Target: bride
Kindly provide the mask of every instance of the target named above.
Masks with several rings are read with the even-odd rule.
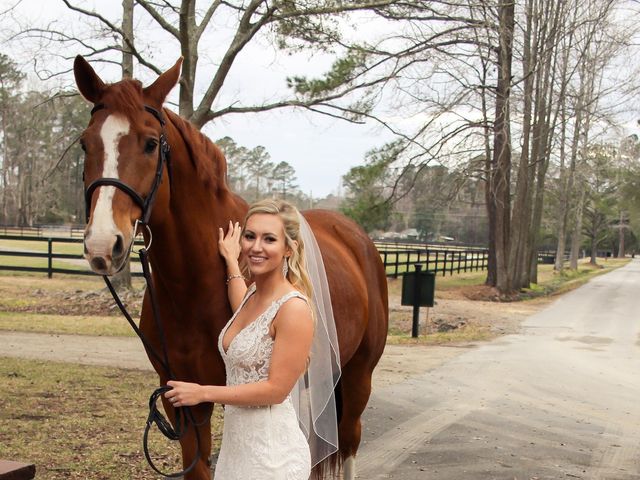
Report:
[[[298,421],[298,416],[291,397],[292,391],[308,367],[316,317],[311,307],[312,287],[305,267],[304,246],[300,232],[301,214],[291,205],[283,201],[265,200],[251,206],[246,216],[244,228],[231,224],[226,234],[220,229],[219,248],[227,266],[228,297],[234,314],[220,333],[217,346],[226,366],[227,386],[202,385],[176,381],[167,382],[173,388],[164,394],[174,407],[189,406],[204,402],[224,403],[225,411],[222,444],[215,472],[216,480],[308,480],[312,466],[309,442]],[[252,284],[247,288],[238,261],[240,251],[246,261]]]

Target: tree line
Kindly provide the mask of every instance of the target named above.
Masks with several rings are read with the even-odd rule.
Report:
[[[46,82],[63,77],[73,55],[80,53],[96,63],[121,65],[123,76],[156,75],[164,66],[158,63],[165,45],[173,44],[185,59],[176,108],[199,128],[229,115],[293,108],[350,122],[374,124],[396,137],[390,144],[373,145],[362,164],[343,177],[347,197],[341,208],[368,229],[414,227],[425,237],[466,229],[475,222],[491,252],[487,282],[506,294],[537,282],[537,250],[552,243],[556,249],[556,269],[562,269],[565,249],[570,252],[569,268],[577,268],[578,252],[587,244],[593,252],[603,245],[614,246],[619,254],[634,246],[637,224],[637,138],[622,129],[625,106],[632,106],[638,87],[637,66],[625,59],[634,58],[638,33],[637,10],[626,0],[342,0],[338,2],[320,0],[221,2],[123,0],[119,13],[86,9],[80,2],[61,0],[77,22],[71,30],[55,22],[45,25],[20,21],[9,9],[4,13],[13,46],[34,45],[35,73]],[[262,99],[225,94],[231,73],[248,45],[263,43],[282,55],[306,54],[310,62],[324,55],[334,59],[326,73],[312,77],[296,72],[282,79],[288,88]],[[265,193],[295,194],[295,178],[287,165],[272,164],[265,149],[244,149],[223,138],[230,162],[229,181],[250,199]],[[46,160],[24,157],[32,172],[19,181],[7,160],[6,200],[26,221],[27,207],[21,195],[33,188],[33,178],[49,165]],[[199,54],[212,44],[217,46],[214,63],[204,65]],[[161,32],[166,42],[153,41],[144,31]],[[44,199],[30,202],[33,213],[46,203]],[[13,149],[25,144],[16,139]]]

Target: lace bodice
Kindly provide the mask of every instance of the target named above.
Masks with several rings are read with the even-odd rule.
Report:
[[[237,333],[228,346],[227,352],[223,348],[223,339],[226,332],[250,297],[257,290],[254,283],[249,288],[239,307],[222,330],[218,339],[218,347],[225,364],[227,379],[227,385],[235,385],[267,380],[274,341],[269,334],[270,326],[282,304],[295,296],[307,300],[300,292],[296,291],[289,292],[271,304],[263,313]]]

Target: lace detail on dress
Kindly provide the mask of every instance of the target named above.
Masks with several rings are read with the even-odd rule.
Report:
[[[218,340],[218,347],[225,364],[227,377],[227,385],[235,385],[255,382],[267,379],[274,342],[269,334],[270,326],[282,304],[295,296],[307,300],[300,292],[292,291],[275,301],[257,318],[237,333],[230,343],[226,352],[223,346],[223,339],[228,329],[249,298],[255,291],[255,284],[251,284],[241,304],[220,334]]]
[[[296,413],[289,397],[281,404],[257,408],[230,406],[225,408],[222,444],[215,471],[215,480],[308,480],[311,466],[310,450],[305,437],[299,426]],[[268,309],[236,334],[225,352],[222,341],[227,330],[255,290],[255,284],[249,288],[240,306],[220,333],[218,347],[224,361],[227,375],[227,385],[235,385],[267,380],[274,341],[269,334],[269,328],[281,305],[293,297],[306,298],[299,292],[293,291],[273,302]]]

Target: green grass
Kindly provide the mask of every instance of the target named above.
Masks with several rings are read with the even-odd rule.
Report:
[[[37,252],[46,253],[48,250],[48,241],[8,240],[0,240],[0,250],[5,250],[9,249],[14,250],[27,250]],[[75,254],[81,256],[83,253],[83,246],[82,242],[78,243],[53,242],[52,247],[53,253]]]
[[[626,258],[622,259],[609,259],[599,258],[597,266],[590,265],[587,259],[581,260],[576,271],[566,268],[560,272],[553,271],[553,265],[540,265],[538,271],[538,277],[539,283],[531,285],[529,289],[523,290],[524,298],[558,294],[572,290],[584,284],[594,277],[604,274],[621,267],[629,263],[630,259]]]
[[[43,333],[88,335],[107,336],[136,336],[132,329],[123,317],[119,316],[115,317],[109,316],[102,317],[98,316],[60,315],[8,312],[0,312],[0,330],[19,331]]]
[[[415,344],[426,345],[441,345],[465,343],[469,343],[489,340],[495,337],[495,333],[491,332],[490,327],[475,325],[466,325],[458,329],[447,332],[438,332],[427,334],[423,334],[416,338],[412,338],[410,333],[405,332],[398,329],[390,328],[387,338],[387,344],[400,345],[411,345]]]
[[[154,373],[56,362],[46,362],[0,357],[0,383],[3,387],[0,400],[0,458],[35,463],[37,471],[37,478],[49,480],[127,480],[132,479],[149,480],[159,478],[147,465],[142,452],[142,434],[148,411],[148,397],[157,386],[157,378]],[[170,444],[154,428],[150,441],[150,450],[157,464],[168,471],[180,470],[180,455],[177,441]],[[219,448],[221,411],[219,407],[214,410],[212,431],[215,448]]]

